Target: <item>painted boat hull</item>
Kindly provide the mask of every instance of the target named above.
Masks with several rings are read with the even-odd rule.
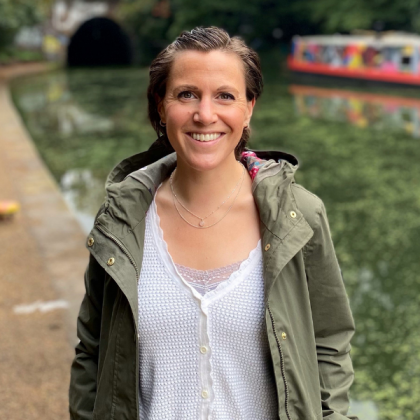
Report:
[[[363,82],[371,82],[390,85],[420,87],[420,74],[401,73],[403,72],[396,73],[386,72],[382,70],[370,68],[360,69],[351,69],[340,67],[335,67],[320,63],[307,63],[294,60],[293,57],[289,56],[287,62],[288,69],[297,74],[302,75],[318,76],[324,78],[344,79]]]

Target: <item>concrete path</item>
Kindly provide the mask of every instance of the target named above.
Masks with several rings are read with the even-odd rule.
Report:
[[[73,346],[77,342],[75,329],[77,313],[84,292],[83,275],[88,255],[84,247],[85,235],[65,203],[56,183],[40,158],[35,147],[11,101],[7,85],[11,78],[19,75],[48,70],[43,63],[0,68],[0,199],[12,199],[20,202],[22,211],[9,221],[0,221],[0,419],[15,420],[55,420],[68,419],[68,389],[70,364],[74,353]]]

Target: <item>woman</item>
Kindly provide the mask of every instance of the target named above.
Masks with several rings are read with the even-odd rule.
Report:
[[[349,353],[354,324],[330,236],[325,210],[321,200],[294,182],[297,160],[282,152],[253,152],[245,150],[253,108],[262,90],[262,78],[258,56],[238,38],[232,38],[222,29],[211,27],[185,32],[157,56],[151,66],[148,94],[150,119],[160,138],[148,151],[125,160],[112,171],[107,182],[107,198],[99,212],[87,243],[91,258],[85,275],[86,293],[78,319],[79,342],[73,364],[70,391],[71,419],[205,419],[294,420],[347,418],[348,390],[354,377]]]

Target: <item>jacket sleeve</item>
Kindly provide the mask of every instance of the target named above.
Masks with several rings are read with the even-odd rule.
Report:
[[[347,416],[349,404],[349,389],[353,381],[354,375],[350,353],[350,341],[355,331],[355,327],[343,281],[331,237],[325,207],[321,201],[315,221],[314,235],[305,248],[305,264],[311,303],[316,344],[321,394],[321,399],[323,418],[330,420],[358,419],[354,416]]]
[[[86,292],[80,308],[77,324],[77,333],[80,341],[75,350],[76,354],[71,367],[71,375],[69,395],[69,407],[71,420],[92,420],[97,387],[97,379],[101,320],[103,293],[103,287],[104,271],[97,262],[94,257],[90,256],[89,263],[85,273],[85,282]]]

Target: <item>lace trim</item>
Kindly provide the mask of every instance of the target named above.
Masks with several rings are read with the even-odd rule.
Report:
[[[198,270],[175,263],[176,268],[182,277],[202,295],[203,295],[210,291],[215,289],[220,283],[228,279],[233,273],[239,269],[243,261],[241,261],[219,268],[208,270]]]

